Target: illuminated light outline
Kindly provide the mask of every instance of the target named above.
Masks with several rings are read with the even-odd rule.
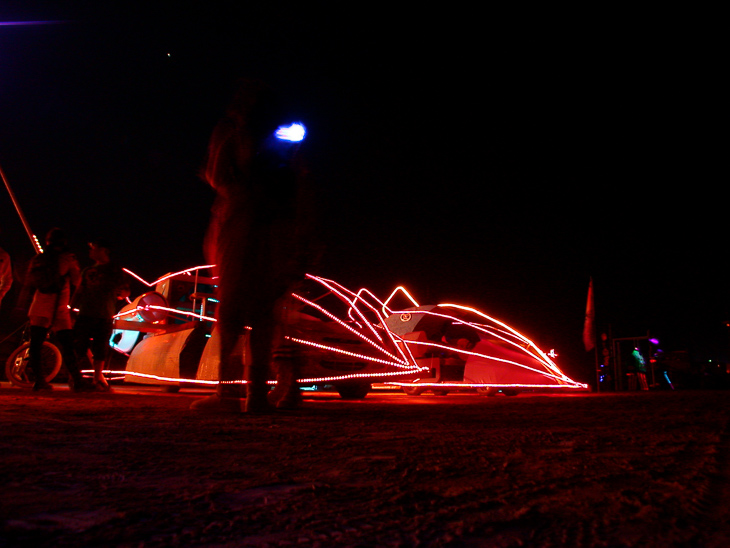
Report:
[[[397,286],[390,295],[383,303],[383,312],[387,317],[386,309],[393,315],[393,311],[389,308],[387,306],[394,297],[399,291],[403,293],[407,299],[411,301],[415,307],[420,307],[420,305],[412,296],[407,290],[404,286]]]
[[[564,387],[587,388],[586,384],[579,383],[569,378],[533,341],[510,326],[472,307],[449,303],[437,305],[437,307],[450,308],[470,312],[497,325],[490,326],[467,321],[450,315],[424,310],[392,311],[368,290],[363,288],[356,294],[333,281],[307,274],[307,278],[318,282],[349,305],[348,315],[354,322],[353,311],[367,323],[367,320],[357,306],[358,302],[362,303],[380,318],[382,326],[400,353],[409,361],[401,349],[405,348],[414,362],[415,360],[409,346],[418,344],[437,347],[459,354],[468,354],[488,360],[496,361],[516,366],[552,379],[558,384],[553,385],[515,384],[514,387],[538,387],[551,388]],[[452,321],[456,323],[466,325],[509,344],[533,359],[547,369],[543,371],[511,360],[463,350],[454,347],[419,341],[407,340],[392,333],[384,319],[363,296],[367,295],[381,305],[383,312],[432,314]],[[337,352],[340,350],[297,338],[294,342]],[[412,302],[418,306],[416,300],[400,285],[391,294],[385,302],[389,302],[400,290]],[[320,306],[315,304],[316,308],[363,338],[363,336]],[[454,385],[463,387],[476,386],[494,386],[489,384],[465,382]],[[352,294],[355,299],[348,299],[344,293]],[[359,374],[365,377],[369,374]],[[512,386],[506,384],[497,386]]]
[[[342,320],[319,305],[297,294],[292,294],[293,297],[310,306],[311,306],[345,328],[358,337],[369,344],[375,349],[381,352],[392,359],[398,361],[398,357],[393,354],[352,327]],[[408,363],[408,361],[404,359],[404,365]],[[312,343],[316,345],[320,343]],[[306,344],[303,341],[302,344]]]
[[[547,388],[563,388],[570,389],[578,387],[583,388],[588,388],[587,384],[578,383],[574,386],[564,385],[543,385],[510,383],[472,383],[468,384],[462,383],[417,383],[398,381],[384,381],[383,384],[393,386],[419,387],[466,388]],[[169,377],[129,371],[104,370],[103,373],[125,376],[139,377],[168,382],[183,382],[189,384],[198,384],[210,386],[215,386],[221,384],[247,384],[247,380],[225,381],[216,381]],[[370,377],[397,376],[412,374],[411,370],[399,372],[388,372],[368,374],[352,374],[337,376],[306,378],[298,379],[297,382],[303,384],[313,384],[352,379],[362,379]],[[278,384],[274,379],[266,383],[272,385]],[[93,370],[83,370],[82,373],[93,373]]]
[[[179,378],[127,371],[121,371],[103,370],[104,374],[126,375],[160,381],[177,383],[200,384],[210,386],[216,386],[220,384],[247,384],[248,380],[223,381],[219,381]],[[412,374],[414,372],[408,371],[402,371],[400,372],[388,372],[368,374],[350,374],[337,376],[305,378],[296,380],[301,384],[316,384],[335,381],[339,380],[358,379],[370,377],[397,376]],[[276,385],[277,381],[271,380],[266,383],[272,385]],[[93,373],[93,370],[85,370],[81,373]],[[407,385],[409,383],[402,383]]]
[[[349,304],[352,310],[354,310],[360,317],[377,339],[382,341],[382,337],[378,334],[370,321],[365,316],[356,305],[355,302],[359,301],[372,310],[382,323],[384,320],[378,311],[363,299],[356,294],[332,280],[307,274],[307,277],[318,282],[327,288]],[[344,292],[348,293],[355,298],[351,300],[344,295]],[[336,289],[332,284],[336,285],[340,289]]]
[[[426,371],[429,369],[417,365],[409,364],[403,364],[357,353],[352,352],[312,341],[287,336],[284,338],[293,342],[320,349],[344,355],[351,357],[373,362],[397,367],[402,369],[406,368],[411,372]]]
[[[319,283],[328,289],[351,307],[348,311],[348,317],[352,318],[349,311],[355,310],[365,323],[375,335],[376,338],[382,343],[383,339],[356,305],[355,302],[359,301],[372,310],[372,311],[384,327],[384,330],[388,335],[393,346],[402,357],[404,362],[408,362],[409,360],[398,345],[393,335],[385,323],[385,319],[381,316],[377,310],[366,301],[348,289],[342,286],[335,281],[307,274],[307,277]],[[385,354],[397,360],[391,352],[382,347],[378,347]],[[349,299],[343,294],[346,292],[356,298],[353,300]],[[337,285],[341,290],[334,288],[332,284]]]
[[[428,387],[432,388],[436,387],[453,388],[520,388],[543,388],[547,389],[560,388],[570,389],[579,388],[588,388],[588,384],[579,383],[574,381],[574,385],[551,385],[528,384],[518,383],[467,383],[449,382],[445,383],[427,382],[410,383],[399,381],[387,381],[382,384],[397,386],[414,387]]]
[[[467,307],[462,305],[446,304],[441,304],[436,307],[451,307],[475,313],[506,328],[505,334],[510,334],[527,344],[527,348],[501,336],[490,327],[447,315],[438,313],[433,311],[397,311],[394,313],[402,313],[402,312],[427,314],[433,315],[447,319],[451,319],[458,323],[469,326],[498,338],[503,341],[514,346],[523,352],[541,362],[545,367],[553,372],[558,377],[562,378],[567,382],[575,382],[562,372],[552,360],[529,339],[509,326],[471,307]]]
[[[544,376],[552,378],[556,380],[562,380],[561,378],[547,371],[541,371],[514,361],[489,355],[471,351],[459,349],[445,345],[438,344],[438,343],[418,341],[407,341],[410,343],[425,346],[430,346],[447,350],[454,353],[460,354],[464,354],[485,359],[499,362],[514,365],[533,372],[538,373]]]
[[[390,341],[401,356],[405,362],[415,362],[415,358],[409,348],[403,343],[403,339],[394,334],[387,325],[386,316],[381,315],[375,307],[369,303],[363,298],[363,294],[367,294],[384,310],[385,308],[383,302],[378,299],[374,294],[365,288],[361,288],[357,293],[352,292],[341,286],[341,288],[357,298],[354,302],[347,301],[350,305],[350,309],[348,309],[348,317],[355,321],[352,317],[352,309],[358,312],[365,322],[368,322],[367,318],[362,314],[354,303],[359,301],[365,304],[375,314],[379,321],[381,328],[388,334]],[[310,278],[321,283],[325,279],[310,276]],[[376,333],[377,338],[382,341],[382,338]],[[408,356],[404,353],[404,349],[408,351]],[[331,280],[326,280],[331,282],[337,284]],[[412,298],[411,302],[416,302]]]
[[[304,303],[314,308],[323,314],[344,327],[352,333],[370,344],[381,351],[383,349],[377,344],[336,316],[314,302],[307,299],[297,294],[292,293],[292,296]]]
[[[217,265],[202,265],[183,270],[173,273],[168,274],[158,279],[154,282],[150,283],[145,280],[130,270],[126,268],[122,268],[123,271],[130,275],[144,284],[151,288],[164,281],[175,276],[185,274],[189,274],[195,271],[205,269],[213,268]]]
[[[504,342],[511,345],[537,360],[549,369],[551,369],[540,357],[530,352],[520,344],[506,338],[484,325],[465,321],[450,315],[439,313],[432,310],[404,310],[400,311],[393,311],[393,315],[398,314],[417,314],[434,316],[453,321],[454,324],[466,325],[475,329],[483,332],[503,341]],[[458,353],[469,353],[475,356],[483,357],[500,361],[507,361],[500,358],[493,357],[477,353],[472,353],[449,346],[442,346],[434,342],[408,340],[404,340],[404,345],[414,344],[436,346]],[[510,362],[519,365],[517,362]],[[528,368],[528,366],[521,366]],[[539,373],[544,374],[544,372]]]
[[[288,337],[292,342],[401,369],[401,371],[355,374],[297,380],[301,383],[312,383],[351,379],[379,378],[391,375],[408,375],[429,369],[418,365],[411,351],[411,345],[423,345],[443,349],[456,354],[464,354],[517,366],[555,380],[557,385],[473,383],[385,383],[394,385],[458,387],[573,388],[587,388],[588,385],[572,380],[531,340],[508,325],[472,307],[448,303],[434,307],[452,308],[474,314],[497,325],[491,326],[469,321],[446,314],[425,310],[393,311],[387,306],[399,292],[417,307],[418,303],[403,286],[398,286],[383,303],[365,287],[355,293],[332,280],[307,274],[307,278],[318,283],[349,306],[347,316],[360,328],[370,332],[379,342],[374,341],[313,301],[296,294],[291,295],[301,302],[316,309],[391,359],[391,361],[355,353],[307,340]],[[536,360],[548,370],[542,371],[514,361],[431,342],[408,340],[394,334],[385,321],[388,316],[400,313],[433,315],[465,325],[505,342]],[[191,273],[202,269],[215,267],[215,265],[203,265],[168,274],[151,283],[125,268],[124,271],[149,287],[156,285],[172,277]],[[215,318],[167,307],[149,305],[117,315],[117,317],[136,314],[141,310],[157,309],[215,322]],[[208,384],[222,384],[218,381],[201,381],[193,379],[181,379],[124,371],[124,375],[135,375],[163,381]],[[380,325],[374,325],[359,307],[363,306],[379,320]],[[385,347],[387,339],[402,357],[400,359]],[[381,311],[368,302],[368,298],[378,304]],[[232,383],[246,383],[246,381],[225,381]],[[388,335],[385,339],[378,330]],[[357,321],[353,314],[362,320]]]
[[[366,294],[372,298],[377,301],[377,297],[365,288],[361,288],[357,293],[353,293],[355,298],[355,302],[359,301],[367,304],[362,294]],[[350,319],[355,322],[360,323],[352,316],[352,312],[355,307],[356,310],[356,306],[352,305],[348,310],[347,314]],[[378,315],[378,319],[382,322],[382,316]],[[379,340],[383,340],[378,336]]]
[[[350,374],[340,376],[324,377],[299,379],[296,382],[303,384],[316,384],[325,382],[329,382],[341,380],[376,378],[388,376],[397,376],[413,374],[415,371],[402,371],[398,372],[365,373]],[[391,384],[387,382],[383,384]],[[407,385],[411,383],[403,383]]]
[[[365,300],[361,295],[365,292],[373,298],[376,302],[382,306],[382,302],[369,291],[363,288],[356,294],[343,286],[332,280],[307,274],[308,278],[319,283],[336,295],[350,306],[347,313],[348,317],[361,327],[359,323],[352,318],[352,310],[356,311],[382,344],[383,340],[357,306],[355,302],[361,302],[372,311],[379,320],[382,329],[387,333],[391,343],[395,349],[402,358],[404,363],[415,363],[415,359],[406,344],[398,344],[403,342],[401,338],[396,336],[388,327],[384,317],[380,315],[377,309]],[[378,347],[384,353],[394,359],[398,360],[392,353],[384,348]],[[353,296],[353,300],[347,298],[344,294],[346,292]],[[404,347],[409,352],[407,357],[404,351]],[[335,284],[341,291],[333,287]],[[328,315],[334,319],[334,315]],[[343,323],[338,318],[338,322]],[[318,306],[319,310],[323,308]],[[369,344],[376,344],[372,342]]]
[[[530,346],[536,350],[544,359],[554,367],[557,368],[557,365],[552,362],[542,350],[534,344],[534,342],[508,325],[479,311],[475,308],[466,306],[448,303],[438,305],[447,308],[454,308],[470,312],[496,323],[506,329],[517,337],[525,341]]]
[[[202,315],[190,311],[186,311],[157,305],[136,306],[134,309],[118,313],[112,318],[117,319],[126,316],[136,314],[140,311],[150,310],[152,309],[166,311],[174,314],[185,315],[206,321],[217,322],[216,318]],[[251,329],[249,326],[247,329]]]

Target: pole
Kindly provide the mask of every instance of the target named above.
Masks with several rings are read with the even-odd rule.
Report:
[[[600,365],[598,351],[598,344],[594,348],[594,365],[596,380],[596,393],[600,392]]]
[[[24,227],[27,234],[31,241],[36,253],[42,253],[43,250],[38,239],[32,231],[27,220],[24,215],[4,173],[0,165],[0,177],[2,178],[9,195]]]

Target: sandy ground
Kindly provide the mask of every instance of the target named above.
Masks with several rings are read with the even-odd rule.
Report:
[[[165,394],[156,388],[119,387],[112,394],[74,394],[62,389],[40,395],[3,384],[0,392],[2,493],[0,497],[0,546],[644,546],[730,546],[729,393],[722,391],[692,391],[556,396],[522,394],[514,398],[464,395],[410,397],[384,393],[371,394],[363,401],[344,401],[330,394],[309,397],[301,410],[262,416],[213,416],[196,414],[187,407],[200,393]]]

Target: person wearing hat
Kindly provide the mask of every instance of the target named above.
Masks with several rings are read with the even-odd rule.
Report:
[[[90,349],[93,357],[94,383],[97,390],[108,391],[110,387],[103,375],[103,369],[113,324],[113,317],[117,310],[117,301],[128,297],[130,293],[129,284],[121,267],[111,259],[111,245],[106,239],[99,239],[89,243],[89,256],[94,263],[82,270],[80,283],[73,296],[71,303],[71,308],[78,311],[74,326],[74,346],[79,360],[89,362],[88,353]]]

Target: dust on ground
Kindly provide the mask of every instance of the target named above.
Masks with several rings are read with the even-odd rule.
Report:
[[[190,403],[201,394],[118,388],[111,394],[73,394],[60,388],[48,394],[23,391],[5,384],[0,389],[1,445],[0,546],[19,546],[351,546],[728,546],[730,509],[728,424],[730,399],[725,391],[691,391],[555,396],[524,394],[514,398],[464,395],[410,397],[377,392],[360,401],[344,401],[333,395],[311,395],[300,410],[257,416],[210,416],[189,410]]]

